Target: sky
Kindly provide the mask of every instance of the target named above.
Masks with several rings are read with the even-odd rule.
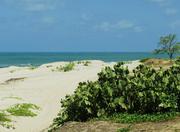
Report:
[[[171,33],[176,34],[180,41],[180,0],[0,0],[0,52],[142,52],[151,51],[156,48],[159,41],[160,36],[166,35]]]

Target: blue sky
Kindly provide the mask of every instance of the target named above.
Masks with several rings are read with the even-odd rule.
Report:
[[[118,51],[122,52],[140,51],[152,51],[157,45],[160,36],[175,32],[180,41],[180,0],[0,0],[0,52],[12,51],[16,52],[31,51],[35,52],[42,51],[68,52],[73,51],[73,52],[86,51]]]

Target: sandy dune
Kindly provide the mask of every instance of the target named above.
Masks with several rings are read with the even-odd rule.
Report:
[[[101,61],[91,61],[91,63],[88,67],[81,64],[76,64],[75,70],[68,72],[51,72],[57,66],[66,64],[63,62],[59,62],[48,64],[43,65],[35,69],[31,69],[27,67],[15,67],[1,68],[0,71],[0,110],[5,109],[14,104],[21,103],[32,103],[38,105],[41,109],[36,117],[13,117],[13,124],[15,128],[14,130],[5,128],[0,125],[0,132],[39,132],[49,127],[53,120],[56,116],[60,109],[60,100],[65,97],[66,94],[71,94],[77,86],[79,82],[90,80],[97,80],[97,73],[100,72],[103,67],[109,65],[111,66],[115,63],[105,63]],[[139,63],[138,61],[134,61],[133,63],[127,64],[131,69],[137,66]],[[7,97],[17,97],[22,99],[17,99],[9,98]]]

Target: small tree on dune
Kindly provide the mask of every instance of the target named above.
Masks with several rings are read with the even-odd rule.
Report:
[[[175,34],[168,34],[170,35],[160,37],[159,48],[157,49],[155,49],[155,53],[157,54],[162,53],[167,53],[170,59],[172,59],[174,54],[176,53],[180,53],[180,42],[177,42],[177,38]]]

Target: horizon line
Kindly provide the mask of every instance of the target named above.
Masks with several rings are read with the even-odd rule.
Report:
[[[0,51],[0,53],[151,53],[154,51]]]

